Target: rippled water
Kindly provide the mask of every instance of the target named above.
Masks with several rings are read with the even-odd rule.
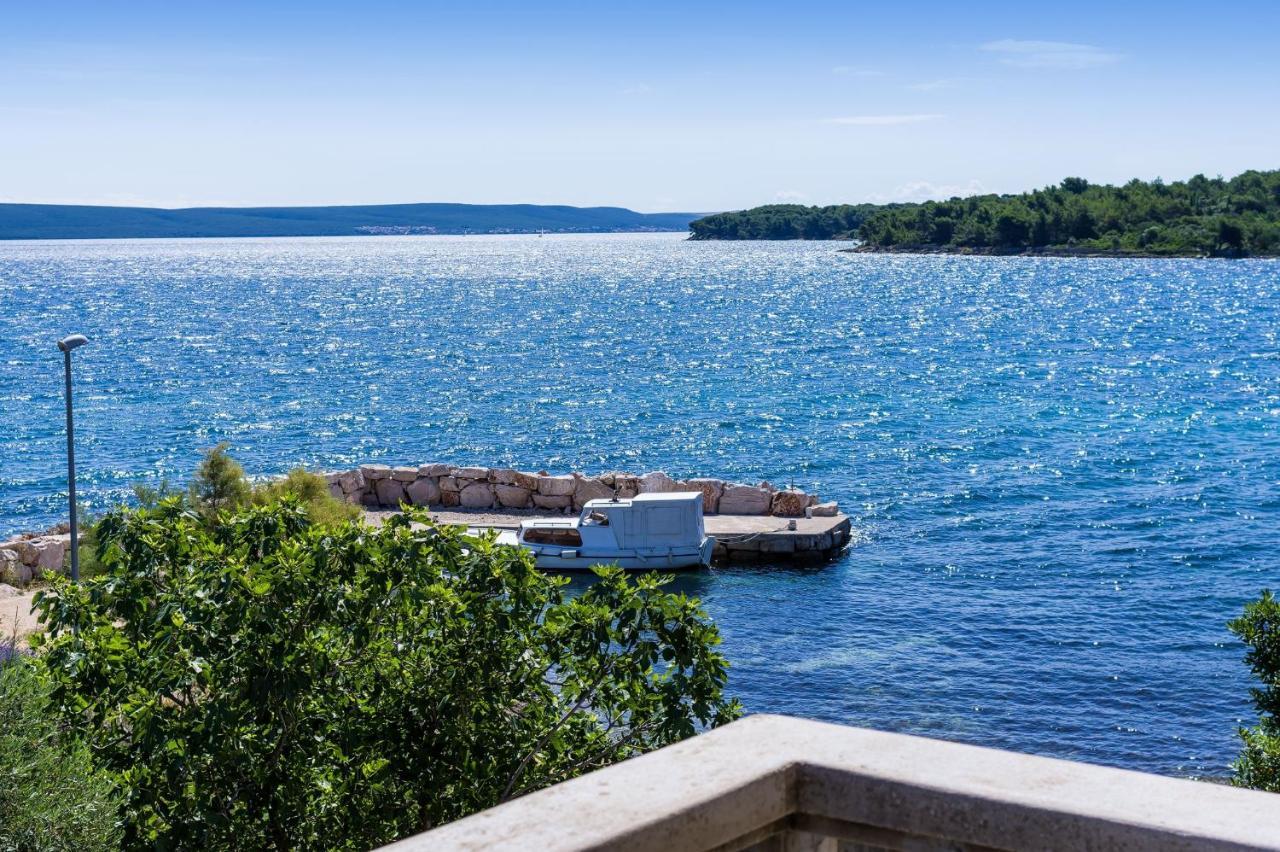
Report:
[[[814,487],[849,510],[861,539],[840,562],[815,570],[730,568],[682,578],[722,625],[735,688],[749,707],[1177,774],[1222,774],[1235,751],[1234,727],[1250,718],[1242,651],[1223,626],[1263,585],[1276,585],[1280,476],[1280,264],[1271,261],[1085,260],[847,255],[824,243],[691,243],[652,236],[222,240],[0,244],[0,533],[49,525],[64,511],[60,335],[83,330],[94,342],[77,354],[80,486],[97,509],[122,498],[139,478],[185,478],[202,448],[225,438],[252,472],[268,474],[294,466],[439,460],[550,469],[654,469]]]

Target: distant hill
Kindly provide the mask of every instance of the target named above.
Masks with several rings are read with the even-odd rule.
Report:
[[[310,207],[208,208],[161,209],[157,208],[27,204],[0,204],[0,239],[184,238],[189,237],[343,236],[397,234],[532,233],[544,230],[555,233],[593,233],[655,231],[685,231],[698,214],[680,213],[643,214],[623,208],[528,205],[488,205],[427,203],[415,204]]]
[[[1058,185],[1016,195],[984,195],[918,203],[816,207],[773,205],[704,217],[689,224],[694,239],[860,239],[857,251],[991,254],[1154,256],[1280,256],[1280,170],[1245,172],[1229,180],[1198,175],[1181,182],[1131,180],[1121,186],[1091,184],[1083,178],[1069,177]]]

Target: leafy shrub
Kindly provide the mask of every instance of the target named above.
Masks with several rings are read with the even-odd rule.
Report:
[[[332,496],[323,477],[299,467],[291,471],[283,478],[266,482],[255,486],[249,480],[240,464],[230,456],[228,443],[223,442],[206,451],[188,490],[190,502],[208,522],[216,522],[220,512],[237,509],[246,505],[267,505],[284,498],[292,498],[306,506],[310,520],[314,523],[334,523],[363,517],[360,508]],[[141,491],[135,488],[143,508],[152,508],[167,496],[163,482],[159,491]]]
[[[97,557],[96,534],[97,519],[91,519],[80,525],[78,536],[79,569],[81,578],[88,578],[102,574],[103,568]],[[69,576],[70,555],[70,547],[65,558],[65,571]]]
[[[1234,767],[1236,784],[1280,793],[1280,604],[1269,590],[1263,590],[1260,599],[1247,604],[1241,617],[1228,623],[1229,629],[1250,647],[1245,658],[1253,673],[1262,683],[1262,687],[1251,689],[1252,700],[1260,716],[1258,727],[1240,730],[1244,748]]]
[[[172,486],[167,478],[163,478],[155,487],[144,483],[136,483],[131,487],[139,507],[150,509],[155,508],[162,500],[181,496],[184,492]]]
[[[82,505],[78,514],[78,536],[77,545],[80,576],[84,579],[102,574],[103,568],[97,557],[97,539],[96,528],[100,517]],[[63,572],[69,576],[71,553],[69,546],[64,561]]]
[[[47,627],[43,656],[55,680],[53,700],[63,719],[85,726],[88,743],[126,792],[123,841],[130,848],[366,849],[695,733],[736,717],[739,705],[724,696],[728,668],[716,648],[720,637],[693,599],[665,592],[652,576],[631,581],[614,569],[574,600],[563,596],[563,581],[537,572],[526,552],[450,527],[437,527],[418,509],[374,529],[356,522],[317,525],[294,498],[226,513],[212,526],[177,499],[148,510],[111,514],[98,525],[105,576],[76,586],[60,580],[37,600]]]
[[[266,483],[254,489],[251,501],[256,505],[267,505],[285,498],[292,498],[305,505],[310,520],[314,523],[326,524],[359,519],[363,514],[360,507],[335,498],[329,491],[327,482],[320,476],[301,468],[296,468],[288,473],[284,478]]]
[[[93,766],[88,749],[49,711],[48,687],[41,676],[38,663],[18,654],[4,662],[5,653],[0,649],[0,850],[45,850],[108,850],[118,848],[120,831],[116,824],[119,796],[107,777]]]

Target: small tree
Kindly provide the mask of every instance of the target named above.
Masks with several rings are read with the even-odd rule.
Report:
[[[47,627],[43,658],[55,681],[53,698],[63,717],[86,727],[91,748],[126,791],[125,844],[132,848],[367,849],[679,739],[738,716],[738,704],[723,697],[727,674],[717,632],[693,600],[663,591],[659,578],[628,579],[615,569],[573,600],[564,598],[562,581],[538,572],[525,551],[434,524],[416,509],[375,529],[356,522],[315,524],[295,499],[225,513],[211,526],[176,499],[142,512],[109,514],[98,527],[104,577],[76,586],[60,581],[37,602]]]
[[[238,507],[248,500],[252,489],[243,469],[227,452],[229,445],[223,441],[205,452],[190,486],[190,496],[193,504],[209,517],[221,511]]]
[[[1235,767],[1235,784],[1280,793],[1280,604],[1269,590],[1263,590],[1260,599],[1246,604],[1243,616],[1228,623],[1229,629],[1250,647],[1245,660],[1262,685],[1251,689],[1252,701],[1260,717],[1256,728],[1243,728],[1239,731],[1244,747]]]

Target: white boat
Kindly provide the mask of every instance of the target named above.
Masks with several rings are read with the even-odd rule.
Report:
[[[699,492],[645,493],[629,499],[599,499],[586,502],[579,517],[565,520],[539,519],[524,521],[516,532],[515,543],[532,551],[538,568],[560,571],[587,570],[596,565],[617,565],[628,571],[661,570],[709,566],[715,539],[705,534],[703,514],[703,495]]]

